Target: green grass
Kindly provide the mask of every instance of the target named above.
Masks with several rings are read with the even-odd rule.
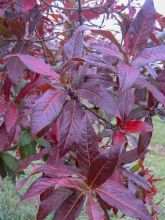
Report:
[[[5,179],[5,180],[0,182],[0,220],[35,220],[36,218],[37,209],[38,205],[38,201],[36,200],[28,202],[20,203],[20,195],[15,191],[15,187],[9,179]],[[151,149],[150,153],[148,153],[146,158],[145,163],[153,172],[156,178],[164,178],[165,180],[165,121],[158,120],[160,119],[155,117],[154,122],[154,132],[151,144]],[[158,202],[160,199],[165,198],[165,181],[162,181],[155,184],[158,190],[158,193],[155,199],[155,202]],[[165,201],[162,201],[161,206],[159,220],[164,220],[165,218]],[[84,213],[83,211],[79,220],[87,220],[87,218]],[[51,217],[49,217],[45,220],[51,220]],[[117,220],[118,218],[114,217],[116,218],[112,218],[113,220]],[[124,218],[124,220],[127,220],[131,218],[129,218]]]

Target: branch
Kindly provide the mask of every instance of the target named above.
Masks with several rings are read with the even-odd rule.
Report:
[[[80,13],[82,13],[81,0],[77,0],[78,4],[78,9],[79,19],[80,25],[83,25],[83,21],[82,14]]]

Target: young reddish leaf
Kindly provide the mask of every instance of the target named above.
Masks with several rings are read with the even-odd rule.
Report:
[[[77,31],[79,30],[75,31],[73,35],[67,42],[64,46],[63,48],[64,52],[65,59],[68,60],[72,58],[73,57],[82,57],[83,53],[83,40],[82,31]]]
[[[135,66],[141,67],[146,65],[150,63],[153,63],[159,61],[165,61],[165,45],[160,45],[162,46],[158,46],[150,48],[146,48],[137,54],[137,55],[134,59],[132,63]]]
[[[11,103],[8,107],[7,111],[5,115],[5,122],[6,130],[8,133],[8,135],[11,131],[16,125],[18,117],[18,112],[19,114],[17,107],[16,108],[15,104]]]
[[[112,148],[108,148],[99,155],[93,160],[89,169],[88,175],[87,178],[87,183],[90,187],[95,188],[99,186],[105,182],[113,173],[116,167],[118,162],[119,152],[119,148],[117,147],[110,147]]]
[[[119,104],[119,110],[121,115],[121,119],[124,121],[125,120],[127,120],[128,116],[132,109],[134,104],[134,90],[132,89],[128,89],[121,93],[119,93],[118,102],[119,102],[118,106]]]
[[[118,131],[120,132],[116,131],[118,132],[114,132],[112,138],[112,145],[116,147],[119,147],[120,149],[120,154],[123,150],[126,142],[126,138],[125,133]]]
[[[128,121],[124,122],[124,123],[121,127],[121,129],[125,131],[125,132],[136,133],[147,132],[151,132],[152,130],[152,126],[146,122],[136,120],[136,121],[131,120],[133,121]]]
[[[42,58],[34,57],[29,55],[19,54],[11,54],[13,55],[8,55],[4,58],[5,60],[10,58],[14,58],[21,61],[27,68],[36,73],[38,73],[44,76],[50,77],[50,78],[56,82],[58,82],[59,78],[59,75],[53,71],[50,65],[46,64]]]
[[[92,104],[96,106],[101,108],[102,109],[106,112],[110,114],[114,115],[118,117],[120,117],[120,115],[117,104],[117,100],[115,99],[114,95],[113,95],[105,88],[99,84],[98,84],[94,82],[85,82],[77,91],[81,98],[85,98],[86,99]]]
[[[95,190],[103,200],[111,206],[112,206],[120,210],[125,214],[128,216],[135,218],[139,218],[145,220],[151,220],[153,219],[150,215],[147,209],[144,204],[141,200],[136,198],[134,194],[133,194],[126,188],[122,185],[116,182],[112,181],[108,181],[108,182],[104,184]]]
[[[35,104],[35,105],[32,111],[31,120],[31,130],[33,137],[40,133],[49,126],[51,125],[51,123],[55,121],[58,117],[63,107],[65,100],[66,95],[64,91],[60,90],[48,90],[48,91],[44,93],[44,95],[39,98]]]
[[[119,88],[122,92],[123,91],[127,89],[131,88],[136,81],[138,77],[139,73],[139,69],[138,69],[134,67],[123,63],[119,63],[118,65],[119,77]]]
[[[80,213],[84,203],[85,197],[83,194],[84,193],[74,192],[73,193],[73,194],[65,200],[58,210],[56,212],[53,218],[53,220],[76,220],[78,217]]]
[[[39,208],[37,216],[37,220],[41,220],[45,219],[45,218],[48,214],[52,212],[56,212],[56,211],[68,197],[70,197],[73,192],[70,190],[66,188],[62,187],[58,188],[53,192],[53,193],[41,202]]]
[[[90,194],[89,194],[87,198],[86,209],[86,213],[89,219],[90,220],[105,220],[104,212],[103,211],[98,202],[96,197],[94,195]]]
[[[125,40],[125,48],[126,52],[130,54],[130,55],[134,55],[138,49],[139,49],[146,45],[148,39],[150,34],[153,30],[155,21],[156,13],[154,7],[154,5],[153,0],[146,0],[143,6],[138,13],[131,24],[129,29],[126,35]]]
[[[140,154],[144,152],[150,143],[152,136],[152,131],[148,132],[145,132],[140,134],[139,137],[138,142],[137,153]],[[151,117],[147,117],[146,119],[145,117],[145,122],[148,123],[152,128],[153,126],[152,118]]]
[[[23,0],[22,3],[23,8],[23,12],[27,12],[32,9],[35,5],[36,4],[36,0]]]
[[[81,121],[83,117],[84,113],[78,101],[72,100],[70,100],[65,106],[65,107],[60,118],[58,136],[58,146],[59,146],[62,153],[63,154],[64,154],[69,150],[71,150],[74,144],[76,144],[79,132],[79,129]]]
[[[86,170],[89,168],[94,158],[99,155],[99,150],[98,145],[97,136],[95,132],[91,122],[89,118],[87,113],[86,113],[81,122],[81,123],[78,140],[77,152],[76,156],[78,161],[79,161],[80,167],[85,169]]]

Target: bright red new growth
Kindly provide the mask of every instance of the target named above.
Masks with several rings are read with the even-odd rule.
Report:
[[[110,209],[115,217],[120,209],[123,215],[144,220],[156,219],[156,212],[153,200],[156,190],[153,184],[155,180],[153,176],[144,166],[143,161],[152,137],[153,127],[152,118],[157,115],[161,118],[165,119],[165,72],[164,17],[155,11],[153,0],[146,0],[140,10],[137,1],[130,1],[125,5],[113,0],[104,0],[96,4],[93,0],[63,1],[59,4],[52,0],[21,0],[9,1],[1,0],[0,7],[0,113],[1,118],[0,131],[0,174],[4,177],[8,175],[19,177],[24,169],[33,162],[39,160],[41,165],[36,165],[30,176],[40,172],[40,177],[32,184],[24,195],[22,200],[29,200],[40,195],[40,203],[37,216],[37,220],[45,219],[51,212],[54,220],[77,220],[83,207],[89,220],[108,220]],[[110,20],[117,22],[121,30],[119,35],[103,29],[104,23]],[[18,190],[26,184],[28,178],[26,178],[16,186]],[[11,150],[16,152],[16,158],[10,152]],[[100,21],[100,25],[94,24]]]

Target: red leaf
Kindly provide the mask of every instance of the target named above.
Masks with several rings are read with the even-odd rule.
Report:
[[[121,132],[114,132],[112,138],[112,145],[116,147],[119,147],[120,149],[120,154],[123,150],[126,142],[126,138],[125,133]]]
[[[92,104],[96,106],[101,108],[102,109],[106,112],[110,114],[114,115],[118,117],[120,117],[120,114],[118,109],[117,102],[115,99],[114,95],[113,95],[102,86],[94,82],[85,82],[77,91],[81,98],[85,98],[86,99]]]
[[[8,133],[9,134],[13,128],[15,128],[17,122],[18,116],[18,111],[16,106],[14,106],[16,105],[11,103],[8,107],[7,111],[5,115],[5,124],[6,130]]]
[[[143,6],[140,10],[131,24],[129,29],[126,35],[125,40],[125,46],[126,52],[130,54],[130,55],[134,55],[138,49],[139,49],[146,45],[148,39],[150,34],[153,30],[155,21],[156,13],[154,7],[154,5],[153,0],[146,0]]]
[[[89,219],[90,220],[105,220],[104,212],[103,211],[98,202],[96,197],[93,196],[95,195],[89,194],[87,198],[86,209],[86,213]]]
[[[139,69],[138,69],[134,67],[123,63],[119,63],[118,65],[119,77],[119,87],[121,91],[123,91],[127,89],[131,88],[136,81],[139,74]]]
[[[56,212],[53,218],[53,220],[76,220],[78,217],[80,213],[84,203],[85,195],[84,197],[83,193],[74,192],[69,198],[65,200],[61,206]]]
[[[91,186],[89,187],[95,188],[99,186],[105,182],[113,173],[116,167],[118,162],[119,152],[119,148],[117,147],[110,147],[112,148],[108,148],[99,155],[93,160],[89,169],[87,180],[87,184]]]
[[[158,46],[150,48],[146,48],[137,54],[137,55],[134,59],[132,63],[135,66],[142,67],[140,66],[145,66],[146,64],[153,63],[159,61],[165,61],[165,45],[160,45],[162,46]]]
[[[116,182],[112,181],[108,181],[108,182],[104,184],[95,190],[103,200],[111,206],[112,206],[120,210],[125,214],[128,216],[135,218],[139,218],[145,220],[152,220],[152,218],[150,215],[143,202],[135,197],[129,190],[122,185]]]
[[[146,122],[136,120],[136,121],[131,120],[133,121],[128,121],[124,122],[124,123],[121,127],[121,129],[125,131],[125,132],[136,133],[147,132],[151,132],[152,130],[152,126]]]
[[[64,154],[73,147],[74,144],[76,144],[78,136],[80,124],[84,114],[82,109],[78,101],[72,100],[66,104],[61,116],[59,124],[58,139],[58,146],[59,146],[62,153],[63,154]]]
[[[91,122],[87,114],[87,112],[81,122],[81,126],[80,128],[78,141],[77,152],[76,156],[78,161],[79,161],[80,167],[85,169],[85,171],[89,168],[93,160],[97,155],[98,157],[99,151],[97,137]]]
[[[138,142],[137,153],[140,154],[144,152],[147,148],[150,143],[152,136],[152,131],[150,132],[145,132],[140,134],[139,137]],[[147,117],[146,119],[145,117],[145,122],[147,123],[153,128],[152,118],[151,117]]]
[[[23,8],[23,12],[26,12],[30,10],[35,6],[36,2],[36,0],[23,0],[22,3]]]
[[[34,138],[37,134],[39,134],[45,129],[53,123],[58,117],[61,111],[64,104],[66,95],[64,91],[60,90],[48,90],[45,94],[38,99],[33,109],[31,117],[31,131]]]

